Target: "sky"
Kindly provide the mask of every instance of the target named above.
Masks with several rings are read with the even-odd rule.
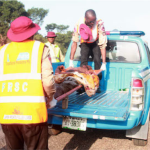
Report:
[[[80,18],[85,16],[84,15],[86,10],[91,9],[95,10],[98,19],[102,19],[104,23],[105,29],[107,31],[111,31],[115,29],[117,29],[120,31],[144,31],[146,35],[142,38],[145,40],[150,44],[150,0],[17,0],[21,2],[25,5],[25,9],[27,10],[33,7],[35,8],[39,8],[48,9],[49,11],[48,15],[45,17],[44,22],[39,33],[43,35],[45,37],[47,33],[44,27],[48,24],[55,23],[59,25],[69,25],[69,29],[67,30],[73,31],[75,25]]]

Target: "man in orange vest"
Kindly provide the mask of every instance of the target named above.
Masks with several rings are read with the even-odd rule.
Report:
[[[80,58],[81,63],[80,66],[87,65],[88,65],[88,61],[89,55],[91,55],[93,59],[94,63],[94,69],[97,70],[101,69],[102,71],[106,70],[106,50],[107,38],[105,34],[105,31],[103,23],[101,19],[99,20],[97,20],[95,11],[91,9],[90,9],[85,12],[85,17],[80,19],[76,25],[74,29],[74,31],[72,39],[73,43],[72,44],[70,58],[69,65],[70,67],[74,67],[73,61],[75,53],[77,48],[77,44],[79,41],[79,34],[81,37],[80,41],[81,53],[81,60]],[[99,74],[99,78],[101,81],[102,75],[102,74]],[[101,62],[101,54],[102,56],[102,65]],[[100,92],[100,88],[97,92],[99,93]]]
[[[32,20],[25,16],[21,16],[14,20],[11,24],[10,28],[7,33],[8,38],[13,42],[5,45],[0,48],[0,123],[4,132],[6,141],[7,149],[24,149],[24,142],[28,150],[29,149],[48,149],[48,133],[47,118],[48,120],[47,108],[51,108],[55,106],[57,101],[55,100],[53,96],[55,92],[55,84],[53,76],[53,69],[50,60],[49,49],[42,43],[38,41],[33,40],[34,35],[40,28],[38,25],[33,23]],[[48,98],[46,103],[45,96]]]

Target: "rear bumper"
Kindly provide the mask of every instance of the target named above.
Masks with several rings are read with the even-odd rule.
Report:
[[[138,125],[139,125],[142,114],[142,111],[131,111],[126,121],[110,120],[112,121],[107,120],[97,119],[87,119],[87,128],[106,129],[119,130],[126,130],[131,129]],[[49,115],[48,120],[48,122],[49,124],[53,124],[62,125],[63,117],[61,116]]]

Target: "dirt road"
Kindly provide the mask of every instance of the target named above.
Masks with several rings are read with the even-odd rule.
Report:
[[[103,130],[89,129],[85,132],[81,131],[69,130],[63,130],[63,132],[56,136],[50,136],[49,139],[49,149],[52,150],[150,150],[150,131],[149,133],[148,140],[149,140],[148,144],[144,147],[138,147],[133,145],[132,140],[125,137],[125,131]],[[5,150],[5,139],[0,139],[0,150]],[[2,135],[0,135],[1,138],[4,136]],[[150,127],[150,122],[149,124],[149,129]]]
[[[125,131],[121,131],[103,130],[89,129],[85,132],[68,130],[62,130],[64,131],[60,134],[56,136],[53,136],[49,137],[49,149],[52,150],[150,150],[150,132],[149,135],[149,141],[146,147],[140,147],[134,146],[132,140],[125,137]],[[149,126],[150,128],[150,123]]]

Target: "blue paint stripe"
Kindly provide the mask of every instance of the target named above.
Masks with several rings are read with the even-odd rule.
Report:
[[[141,73],[149,69],[149,67],[147,67],[141,70],[138,71]]]
[[[150,73],[149,73],[144,76],[142,76],[142,79],[146,78]]]

